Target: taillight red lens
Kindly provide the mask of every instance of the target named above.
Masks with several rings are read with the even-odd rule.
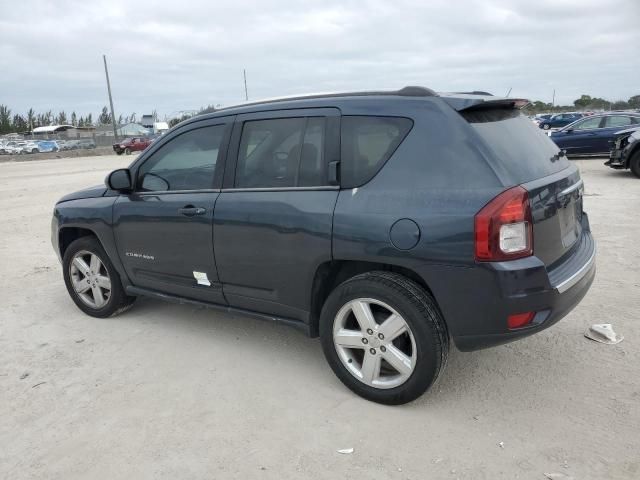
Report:
[[[514,329],[521,328],[529,324],[533,319],[535,315],[535,312],[526,312],[528,313],[514,314],[509,316],[507,320],[509,330],[510,329]]]
[[[477,261],[496,261],[522,258],[533,254],[533,234],[531,212],[527,191],[519,185],[503,192],[497,196],[481,209],[475,216],[475,256]]]

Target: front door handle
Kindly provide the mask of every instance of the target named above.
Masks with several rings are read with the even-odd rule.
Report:
[[[196,207],[192,205],[188,205],[178,210],[182,215],[190,217],[198,215],[203,215],[206,213],[206,209],[201,207]]]

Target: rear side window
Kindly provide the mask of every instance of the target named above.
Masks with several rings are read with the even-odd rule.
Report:
[[[633,124],[632,123],[631,117],[625,116],[610,116],[605,118],[605,127],[620,127],[625,126]]]
[[[393,117],[359,116],[343,116],[341,122],[341,185],[345,188],[351,188],[363,185],[373,178],[395,151],[412,128],[413,122],[409,118]]]
[[[505,168],[515,181],[522,183],[553,174],[568,167],[569,163],[565,156],[557,157],[559,149],[553,141],[516,109],[484,109],[460,112],[479,136],[485,141],[488,146],[496,155],[501,164],[498,168]]]
[[[235,186],[239,188],[262,188],[322,186],[327,184],[324,158],[325,128],[326,119],[322,117],[311,117],[309,118],[292,118],[249,121],[244,123],[241,139],[236,170]]]

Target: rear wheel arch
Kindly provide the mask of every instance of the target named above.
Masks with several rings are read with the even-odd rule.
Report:
[[[312,337],[317,337],[319,333],[319,321],[322,308],[327,298],[336,287],[347,280],[361,274],[376,271],[386,271],[399,274],[415,282],[421,287],[437,302],[431,289],[420,275],[408,268],[391,264],[363,261],[341,260],[334,260],[321,263],[316,270],[312,283],[310,305],[309,330]]]

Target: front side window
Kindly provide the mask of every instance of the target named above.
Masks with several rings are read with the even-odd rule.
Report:
[[[239,188],[265,188],[322,186],[327,184],[324,157],[324,146],[326,118],[322,117],[311,117],[309,118],[291,118],[248,121],[244,123],[240,143],[235,181],[235,186]]]
[[[605,118],[605,127],[621,127],[633,124],[632,123],[631,118],[627,116],[611,116]]]
[[[598,117],[596,118],[591,118],[584,121],[574,126],[574,130],[585,130],[590,129],[599,128],[600,123],[602,118]]]
[[[203,127],[188,131],[170,140],[150,156],[140,168],[138,175],[138,190],[145,191],[201,190],[213,188],[214,175],[220,147],[225,129],[225,125]]]
[[[392,155],[411,129],[413,124],[409,118],[393,117],[357,116],[343,116],[341,122],[341,185],[346,188],[351,188],[359,186],[369,181]]]

